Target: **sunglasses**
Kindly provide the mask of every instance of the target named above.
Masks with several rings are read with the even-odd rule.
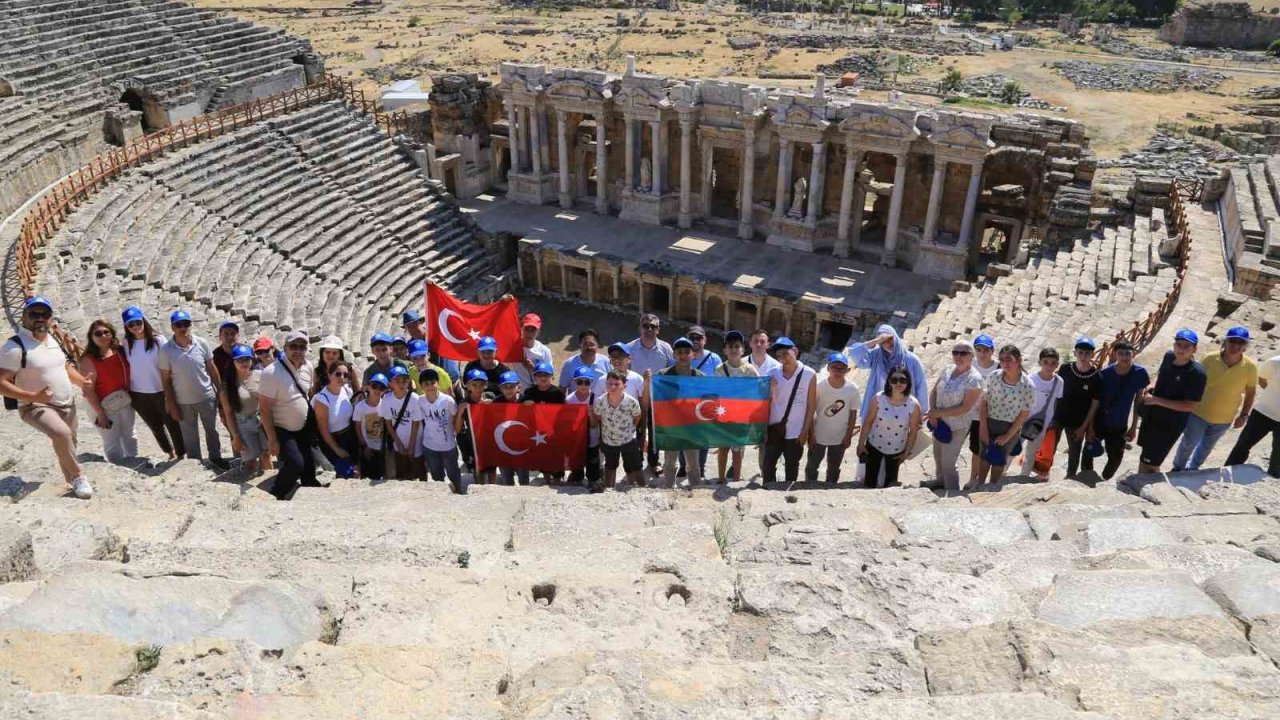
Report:
[[[126,327],[142,327],[144,323],[139,320],[131,321],[125,324]]]
[[[844,366],[835,365],[828,367],[829,372],[833,372],[844,373],[848,371],[848,368]]]
[[[644,329],[649,329],[654,330],[659,329],[659,325],[650,323],[645,323],[640,326]]]
[[[286,345],[286,349],[295,350],[305,350],[309,347],[307,343],[290,343]]]
[[[52,318],[52,313],[45,311],[34,311],[28,310],[27,313],[28,317],[32,319],[44,319],[46,320]]]
[[[349,373],[345,371],[340,371],[332,373],[333,377],[341,378],[345,378],[349,377]]]
[[[190,328],[192,323],[189,321],[180,321],[172,324],[175,329],[183,329]]]
[[[105,329],[102,329],[94,331],[93,336],[96,337],[109,337],[114,336],[114,332]]]
[[[271,355],[271,349],[263,349],[261,350],[255,350],[254,353],[256,355]]]
[[[889,380],[890,384],[900,384],[904,385],[908,383],[908,379],[904,377],[894,377]]]
[[[575,381],[575,385],[591,385],[593,381],[585,379],[580,379]]]
[[[967,356],[973,354],[969,351],[965,350],[953,350],[951,354],[954,356]]]

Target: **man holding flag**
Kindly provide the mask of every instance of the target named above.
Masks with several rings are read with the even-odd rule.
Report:
[[[680,338],[673,343],[676,365],[651,377],[650,395],[654,417],[654,440],[664,453],[664,480],[668,486],[674,486],[675,454],[683,451],[692,484],[701,480],[696,459],[698,450],[705,448],[742,446],[760,443],[763,439],[769,414],[770,382],[767,378],[705,376],[691,365],[693,346],[687,338]]]

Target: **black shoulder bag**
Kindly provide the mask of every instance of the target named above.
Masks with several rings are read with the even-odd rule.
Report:
[[[311,399],[286,361],[284,353],[279,353],[275,362],[289,374],[295,386],[307,402],[307,415],[303,430],[307,437],[307,445],[312,446],[318,446],[320,439],[316,417],[315,413],[310,401]]]
[[[780,443],[785,441],[786,427],[798,390],[799,386],[803,380],[804,372],[804,368],[798,368],[796,378],[782,420],[778,423],[772,423],[767,426],[766,441],[770,443]]]

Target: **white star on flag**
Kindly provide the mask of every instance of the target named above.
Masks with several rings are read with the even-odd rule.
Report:
[[[468,335],[472,340],[477,341],[482,337],[480,332],[479,332],[473,328],[469,330]]]
[[[532,437],[532,442],[536,445],[542,445],[547,443],[547,435],[540,432],[536,432]]]
[[[717,405],[716,410],[716,416],[722,416],[726,414],[728,410],[722,405]]]

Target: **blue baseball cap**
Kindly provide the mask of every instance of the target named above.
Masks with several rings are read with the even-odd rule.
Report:
[[[42,296],[33,296],[33,297],[26,299],[23,304],[24,310],[36,305],[42,305],[49,308],[52,313],[53,306],[49,300]]]
[[[242,344],[237,344],[233,346],[231,353],[233,360],[244,359],[254,359],[254,352],[250,346]]]
[[[1104,454],[1104,446],[1102,440],[1096,438],[1085,443],[1084,451],[1088,458],[1098,458]]]
[[[592,368],[587,366],[580,366],[574,370],[573,377],[575,381],[582,378],[590,379],[594,381],[596,376]]]
[[[192,319],[190,314],[184,310],[176,310],[170,314],[170,323],[175,324],[179,322],[191,322]]]
[[[1198,336],[1196,332],[1188,328],[1182,328],[1177,331],[1175,335],[1175,340],[1182,340],[1190,343],[1194,345],[1198,345]]]
[[[952,430],[949,424],[940,419],[936,421],[936,424],[932,431],[934,438],[941,443],[949,443],[953,436]]]
[[[613,354],[614,350],[629,356],[632,354],[629,347],[626,343],[619,342],[615,342],[608,347],[607,354]]]
[[[239,324],[233,320],[228,319],[223,321],[219,326],[219,330],[229,327],[233,327],[239,330],[240,328]]]
[[[387,374],[389,378],[393,380],[398,377],[409,377],[409,373],[407,369],[399,365],[396,365],[391,368]]]
[[[488,376],[482,370],[476,369],[472,369],[465,374],[465,382],[469,383],[475,381],[488,382]]]
[[[142,310],[135,306],[129,306],[122,313],[122,322],[127,325],[132,322],[139,322],[145,320],[145,316]]]
[[[406,310],[402,315],[402,327],[406,327],[411,324],[422,321],[424,318],[423,312],[416,310]]]
[[[425,341],[416,339],[408,342],[408,353],[411,358],[427,355],[429,354],[429,349],[427,344]]]
[[[680,337],[672,342],[672,346],[673,350],[683,348],[693,350],[693,342],[687,337]]]
[[[554,374],[554,369],[550,362],[541,361],[536,363],[533,370],[533,375],[542,374],[550,375]]]
[[[514,371],[505,371],[499,377],[499,385],[519,384],[519,377]]]
[[[478,351],[492,351],[496,352],[498,348],[498,344],[495,338],[491,336],[484,336],[478,341],[477,345]]]
[[[373,385],[375,384],[380,385],[384,388],[389,387],[389,380],[386,374],[382,373],[377,373],[370,377],[368,384]]]
[[[827,364],[829,365],[837,363],[849,366],[850,362],[848,358],[844,353],[838,352],[831,352],[827,359]]]
[[[734,330],[729,330],[724,336],[724,344],[726,345],[732,342],[736,342],[746,345],[746,335],[740,331]]]
[[[1248,329],[1243,326],[1234,326],[1229,329],[1226,334],[1226,340],[1237,340],[1245,342],[1249,342],[1251,339]]]
[[[407,341],[405,337],[400,335],[397,335],[392,338],[392,344],[407,344]]]
[[[1096,350],[1096,343],[1093,339],[1086,336],[1081,336],[1075,341],[1074,348],[1077,349],[1084,347],[1090,350]]]
[[[974,339],[972,344],[976,347],[985,347],[991,349],[995,349],[995,341],[989,334],[980,334]]]
[[[393,341],[392,337],[387,333],[380,332],[373,334],[370,340],[370,345],[385,344],[390,345]]]
[[[780,349],[792,349],[796,347],[794,342],[789,338],[785,336],[780,336],[773,342],[769,348],[769,354],[773,354]]]
[[[1007,458],[1002,447],[993,442],[987,444],[982,456],[985,461],[994,466],[1002,467],[1007,463]]]

